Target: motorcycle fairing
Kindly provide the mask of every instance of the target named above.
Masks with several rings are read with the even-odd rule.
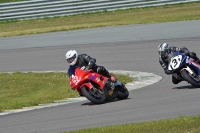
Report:
[[[182,66],[185,61],[187,57],[179,52],[173,52],[175,53],[170,53],[169,56],[169,60],[170,58],[168,66],[168,70],[175,70],[181,66]]]
[[[85,86],[90,89],[94,88],[93,87],[93,85],[89,82],[85,82],[87,83],[83,83],[80,87],[81,89],[84,85]]]
[[[90,89],[93,87],[91,83],[89,82],[91,81],[97,83],[100,87],[100,89],[103,89],[107,80],[107,79],[108,78],[104,77],[100,79],[100,77],[102,77],[101,75],[97,73],[93,73],[91,70],[85,71],[81,69],[76,69],[75,71],[75,75],[72,75],[70,79],[70,82],[71,88],[78,88],[76,89],[80,88],[85,85],[86,86]]]
[[[171,57],[171,60],[168,66],[169,71],[170,70],[174,70],[177,69],[186,64],[188,64],[187,67],[182,68],[180,71],[184,70],[184,69],[190,73],[192,75],[194,74],[193,70],[190,68],[193,68],[198,71],[196,71],[199,76],[200,74],[200,64],[196,62],[193,58],[190,58],[190,57],[180,53],[181,52],[174,52],[173,54],[172,52],[170,59]]]
[[[198,73],[199,76],[200,74],[200,64],[195,61],[195,60],[191,58],[190,57],[188,62],[189,64],[190,65],[196,69]]]
[[[85,80],[91,81],[94,82],[100,86],[100,89],[103,89],[107,80],[107,78],[105,77],[102,79],[99,78],[102,77],[100,74],[96,73],[97,74],[92,73],[87,76],[85,76]]]

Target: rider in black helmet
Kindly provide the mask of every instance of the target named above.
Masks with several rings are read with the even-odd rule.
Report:
[[[175,52],[179,51],[179,52],[184,54],[192,58],[197,62],[200,63],[199,58],[195,55],[197,54],[193,52],[189,52],[189,51],[186,47],[180,48],[172,46],[170,46],[166,43],[163,43],[159,45],[158,48],[158,52],[160,56],[159,57],[159,62],[162,67],[164,70],[166,74],[172,74],[172,82],[175,84],[177,84],[182,81],[180,77],[175,73],[172,73],[175,71],[171,70],[173,71],[167,69],[167,68],[169,61],[169,57],[168,57],[171,52]]]

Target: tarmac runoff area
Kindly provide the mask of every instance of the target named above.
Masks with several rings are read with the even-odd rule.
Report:
[[[161,80],[162,78],[161,76],[151,73],[144,72],[132,71],[114,70],[115,71],[110,71],[111,73],[120,74],[124,74],[129,76],[133,78],[134,80],[135,81],[125,84],[125,85],[129,91],[130,91],[144,87],[155,83]],[[27,111],[38,109],[50,107],[55,106],[67,104],[78,102],[86,100],[88,100],[84,97],[80,97],[76,98],[69,98],[65,100],[54,101],[53,103],[45,104],[41,104],[37,106],[27,107],[21,108],[23,109],[9,110],[5,111],[1,113],[0,114],[1,115],[7,115],[9,114],[22,112]],[[44,71],[47,72],[53,72],[51,71]],[[38,72],[40,71],[36,71],[34,72]],[[61,72],[60,70],[59,72]]]

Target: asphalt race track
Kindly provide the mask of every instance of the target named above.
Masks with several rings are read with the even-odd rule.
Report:
[[[169,118],[188,115],[200,115],[200,89],[194,88],[185,82],[175,85],[172,84],[170,75],[165,75],[158,62],[158,56],[157,47],[160,43],[165,42],[178,47],[188,47],[190,51],[195,51],[200,58],[200,21],[186,21],[182,22],[175,22],[155,24],[110,27],[52,33],[36,35],[2,38],[0,38],[0,72],[19,71],[40,71],[65,70],[69,67],[65,60],[65,53],[70,49],[75,49],[80,53],[86,53],[97,59],[97,64],[105,66],[108,70],[117,70],[140,71],[152,73],[163,76],[161,81],[152,85],[131,91],[129,98],[126,100],[113,102],[100,105],[95,105],[87,101],[29,111],[5,115],[0,116],[0,133],[55,133],[92,127],[97,127],[109,125],[147,121]]]

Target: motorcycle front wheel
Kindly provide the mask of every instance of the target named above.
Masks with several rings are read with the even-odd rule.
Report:
[[[105,88],[102,90],[94,88],[90,89],[88,87],[84,86],[81,88],[81,90],[82,92],[85,97],[92,102],[96,104],[100,104],[104,103],[106,97],[107,91]]]
[[[197,78],[195,78],[191,75],[190,74],[188,71],[184,70],[181,72],[181,73],[184,79],[189,82],[192,86],[199,88],[200,86],[200,84],[197,80]],[[198,78],[198,80],[199,80],[199,79]]]

